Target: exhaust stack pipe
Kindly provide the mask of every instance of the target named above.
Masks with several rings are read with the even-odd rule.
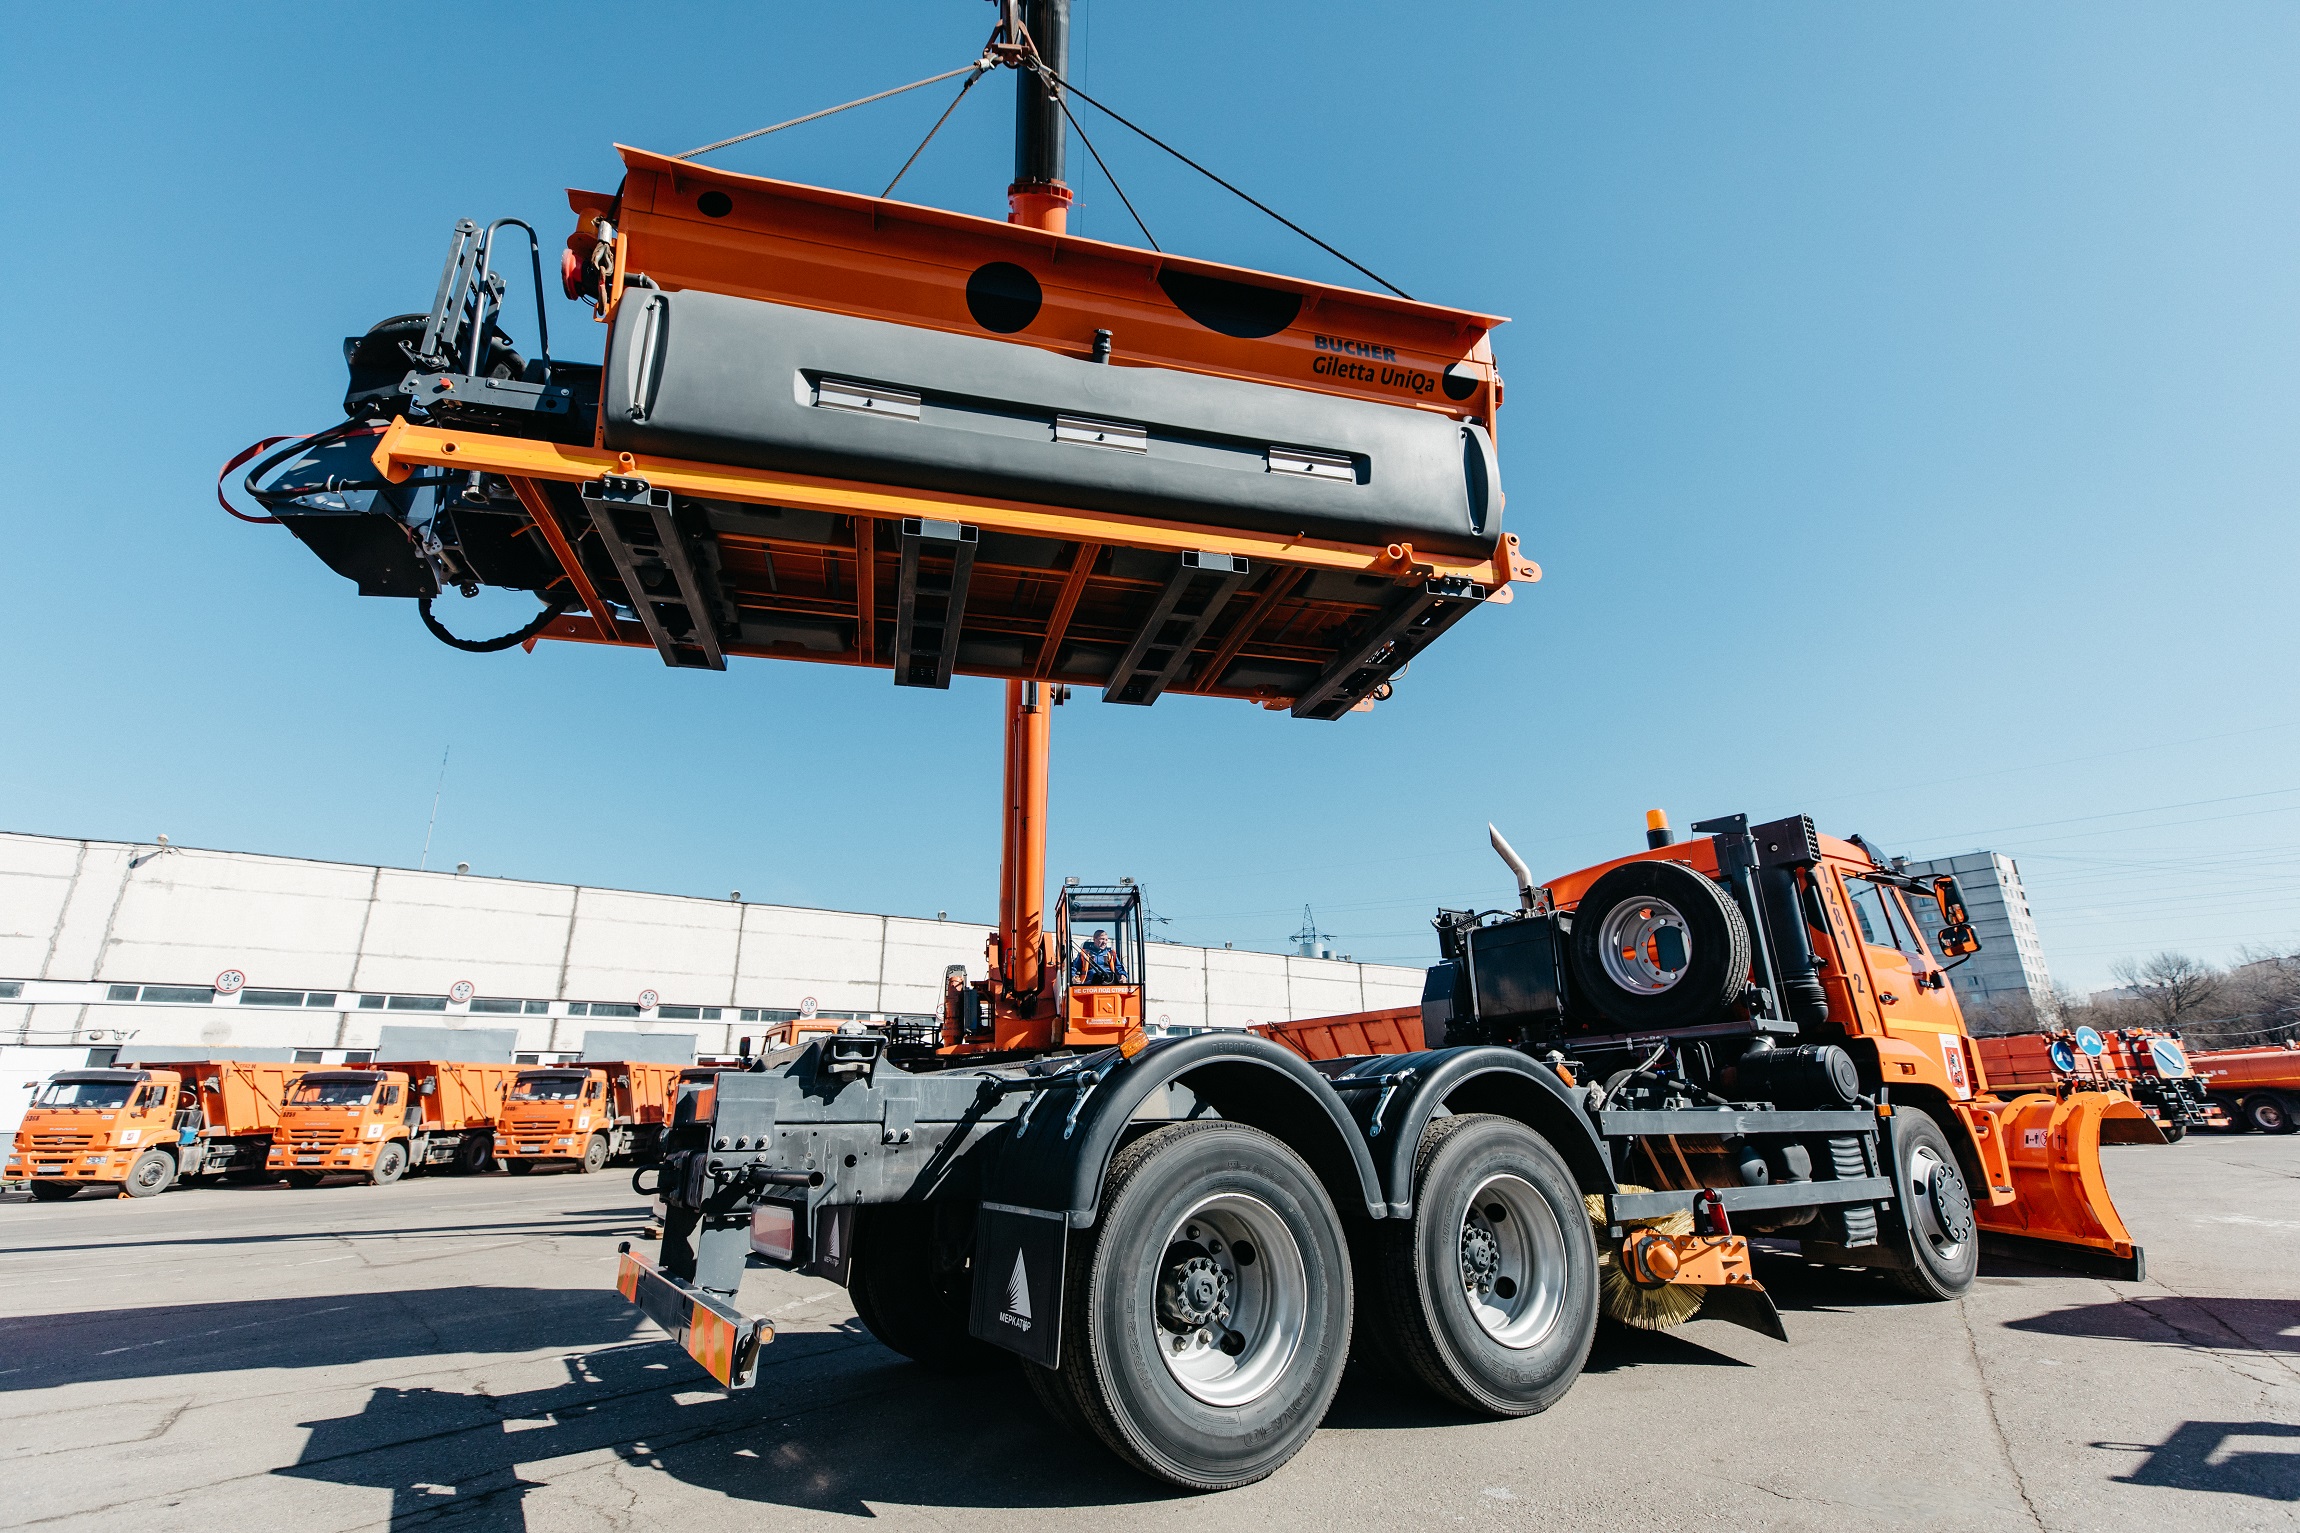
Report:
[[[1495,826],[1489,822],[1489,835],[1492,847],[1510,869],[1515,877],[1519,890],[1521,911],[1532,912],[1540,908],[1542,902],[1538,898],[1529,868]]]

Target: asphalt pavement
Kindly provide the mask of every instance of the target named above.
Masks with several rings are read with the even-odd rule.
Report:
[[[1587,1373],[1557,1408],[1527,1421],[1474,1421],[1377,1380],[1352,1377],[1309,1448],[1270,1481],[1213,1498],[1181,1495],[1141,1479],[1043,1417],[1020,1378],[940,1379],[876,1345],[835,1285],[754,1268],[741,1301],[778,1322],[756,1390],[727,1396],[611,1289],[617,1240],[636,1235],[647,1211],[622,1174],[412,1179],[395,1186],[195,1190],[48,1205],[0,1194],[0,1527],[313,1533],[387,1527],[510,1530],[928,1527],[949,1529],[1249,1527],[1424,1526],[1567,1529],[2286,1529],[2300,1526],[2300,1137],[2194,1136],[2179,1146],[2110,1148],[2109,1184],[2149,1256],[2150,1279],[2128,1284],[1991,1263],[1962,1302],[1902,1303],[1874,1276],[1765,1265],[1792,1339],[1785,1345],[1709,1320],[1661,1336],[1603,1331]]]

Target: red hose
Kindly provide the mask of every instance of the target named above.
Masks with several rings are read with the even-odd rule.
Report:
[[[279,519],[272,516],[249,515],[232,506],[224,494],[224,480],[235,470],[269,448],[281,443],[299,439],[292,434],[264,439],[244,450],[227,462],[219,472],[216,485],[217,498],[223,509],[236,518],[248,523],[278,525]]]

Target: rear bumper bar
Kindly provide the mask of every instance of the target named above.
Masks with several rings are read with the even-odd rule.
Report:
[[[664,1329],[721,1384],[730,1389],[750,1388],[755,1382],[758,1351],[775,1336],[770,1320],[744,1315],[719,1299],[672,1276],[625,1243],[621,1246],[616,1288]]]

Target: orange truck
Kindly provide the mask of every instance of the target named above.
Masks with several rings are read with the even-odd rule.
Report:
[[[655,1159],[682,1067],[663,1062],[587,1062],[518,1070],[498,1130],[496,1153],[511,1174],[528,1174],[539,1166],[559,1164],[583,1173],[596,1173],[614,1160],[643,1164]]]
[[[2190,1130],[2214,1119],[2213,1105],[2178,1036],[2142,1026],[2103,1033],[2083,1025],[2073,1029],[1972,1039],[1986,1083],[2000,1093],[2096,1091],[2118,1092],[2132,1097],[2158,1126],[2168,1142],[2178,1142]]]
[[[354,1175],[379,1186],[396,1182],[411,1169],[443,1167],[458,1175],[487,1170],[494,1158],[496,1129],[519,1070],[516,1066],[444,1061],[387,1062],[303,1071],[288,1096],[268,1164],[293,1186],[314,1187],[329,1175]]]
[[[2195,1073],[2204,1082],[2214,1104],[2225,1111],[2236,1128],[2280,1135],[2293,1132],[2300,1123],[2300,1039],[2276,1045],[2200,1053],[2191,1057]]]
[[[175,1184],[211,1180],[262,1180],[293,1068],[231,1060],[63,1071],[44,1084],[25,1116],[7,1160],[7,1179],[26,1178],[36,1199],[60,1201],[91,1185],[133,1197],[151,1196]]]

